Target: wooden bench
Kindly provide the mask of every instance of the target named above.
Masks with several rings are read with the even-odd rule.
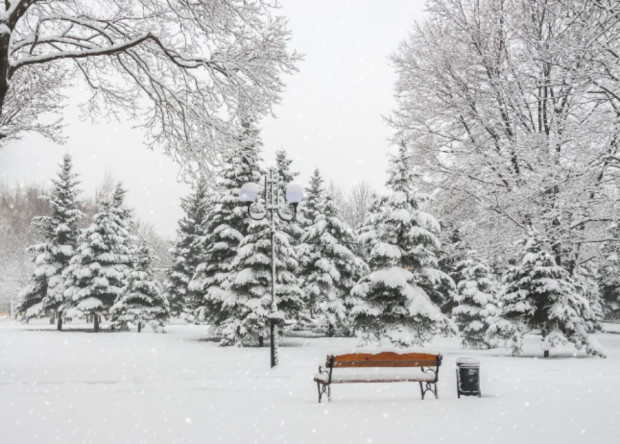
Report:
[[[317,384],[319,404],[325,392],[331,402],[331,384],[342,383],[419,382],[422,399],[424,399],[425,393],[431,391],[438,398],[437,385],[439,369],[442,361],[442,355],[438,354],[382,352],[376,354],[364,353],[357,353],[327,356],[325,367],[319,365],[319,372],[315,375],[314,380]],[[411,368],[418,368],[417,372]]]

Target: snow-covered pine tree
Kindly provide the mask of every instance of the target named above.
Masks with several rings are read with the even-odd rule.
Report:
[[[279,186],[279,193],[278,197],[280,205],[290,210],[290,206],[287,206],[286,193],[287,188],[300,173],[291,169],[292,160],[288,158],[288,156],[285,150],[278,150],[276,153],[276,168]],[[297,260],[297,249],[301,241],[303,231],[300,220],[303,218],[300,211],[294,219],[288,221],[284,221],[279,218],[275,218],[275,222],[277,229],[282,231],[288,235],[290,244],[295,250]],[[287,210],[286,215],[292,217],[292,212]]]
[[[230,345],[261,344],[268,331],[269,318],[272,314],[271,302],[272,276],[271,220],[269,212],[266,217],[259,221],[252,220],[248,234],[239,247],[238,254],[233,263],[233,271],[229,284],[229,297],[225,304],[229,314],[225,321],[221,323],[222,333],[222,345]],[[274,252],[276,273],[275,296],[278,312],[274,314],[282,321],[298,320],[303,305],[301,292],[296,275],[298,265],[294,249],[291,245],[289,236],[286,231],[275,225],[274,238]],[[259,204],[265,201],[261,196]],[[278,328],[282,328],[283,324],[281,321]],[[276,170],[273,175],[278,176]]]
[[[120,295],[126,283],[127,276],[133,265],[135,257],[135,248],[133,238],[130,233],[132,221],[130,211],[124,206],[125,191],[119,182],[111,196],[102,200],[99,212],[94,216],[93,221],[79,236],[77,250],[64,274],[65,280],[65,296],[68,304],[82,314],[93,317],[95,331],[99,331],[99,316],[108,314],[109,309]]]
[[[620,222],[617,222],[608,229],[612,241],[605,242],[601,249],[602,257],[599,268],[599,278],[601,290],[601,295],[603,299],[605,315],[609,318],[620,318]]]
[[[325,202],[325,190],[323,186],[324,181],[317,167],[311,177],[309,185],[305,190],[304,200],[300,203],[299,219],[299,223],[301,230],[301,240],[300,244],[296,246],[296,254],[299,264],[299,273],[300,283],[303,296],[304,307],[302,315],[305,321],[312,321],[315,317],[315,312],[320,294],[322,290],[310,277],[315,272],[315,265],[321,258],[321,253],[314,243],[308,242],[310,228],[315,225],[320,218],[324,216]]]
[[[279,182],[284,196],[286,190],[286,186],[294,181],[294,180],[300,173],[296,171],[292,171],[291,166],[292,160],[288,158],[287,152],[282,149],[277,151],[276,152],[276,167],[278,174]]]
[[[369,262],[370,258],[370,254],[377,240],[377,228],[381,215],[381,210],[386,198],[383,196],[374,195],[370,204],[367,216],[361,226],[356,230],[357,248],[357,255],[362,258],[365,262]]]
[[[304,198],[299,206],[299,223],[303,231],[315,223],[320,214],[322,214],[324,210],[324,197],[325,191],[323,185],[324,181],[317,167],[315,169],[311,177],[309,186],[305,189]]]
[[[601,295],[600,288],[595,271],[589,263],[577,266],[574,270],[572,278],[574,279],[576,291],[588,301],[589,309],[584,314],[584,320],[586,324],[587,330],[590,333],[601,331],[604,318],[603,300]]]
[[[127,331],[129,322],[136,325],[139,333],[144,323],[149,323],[154,331],[162,331],[171,315],[167,299],[162,292],[159,282],[155,279],[152,267],[152,254],[144,242],[139,247],[134,265],[127,277],[127,282],[121,294],[116,300],[110,310],[110,316],[113,327]]]
[[[442,248],[438,257],[438,268],[451,277],[454,284],[458,284],[463,278],[459,264],[466,259],[467,249],[460,235],[459,230],[448,224],[440,222],[441,230],[441,242]],[[454,298],[456,290],[451,281],[446,284],[440,285],[437,290],[441,295],[442,303],[441,308],[443,312],[449,315],[457,304]]]
[[[78,223],[82,216],[82,212],[78,208],[78,197],[79,193],[77,175],[73,172],[72,157],[67,153],[63,158],[57,178],[52,181],[53,186],[47,197],[51,210],[51,215],[38,217],[33,220],[35,227],[44,240],[40,243],[28,249],[36,253],[35,261],[35,268],[28,284],[21,294],[21,302],[17,310],[24,313],[25,320],[53,309],[57,320],[57,329],[61,331],[62,325],[64,302],[64,279],[62,275],[74,254],[79,233]]]
[[[182,200],[181,207],[184,212],[183,217],[178,221],[177,238],[172,250],[173,263],[167,273],[166,293],[170,306],[171,316],[178,317],[188,312],[190,294],[188,286],[198,266],[202,262],[203,256],[200,239],[204,234],[204,228],[207,224],[207,217],[211,203],[208,194],[206,181],[201,178],[197,182],[193,191],[190,195]]]
[[[370,203],[365,218],[358,228],[354,232],[356,241],[353,246],[353,250],[357,257],[366,263],[368,268],[370,260],[371,252],[378,240],[378,234],[377,229],[381,216],[382,208],[386,198],[373,193],[370,199]],[[353,307],[361,301],[357,294],[351,291],[347,299],[347,306],[350,306],[349,311],[349,317],[353,318]],[[354,323],[352,319],[353,327]]]
[[[437,259],[435,252],[439,247],[437,236],[440,230],[438,222],[429,214],[419,209],[419,202],[412,184],[413,179],[406,148],[401,145],[397,156],[391,158],[387,185],[391,193],[385,200],[377,218],[376,237],[370,256],[369,264],[371,272],[360,280],[352,293],[361,300],[353,309],[355,327],[361,334],[364,342],[381,342],[385,340],[391,345],[406,347],[414,344],[422,345],[440,331],[449,332],[454,331],[451,322],[431,299],[424,288],[431,288],[439,283],[451,279],[437,268]]]
[[[515,354],[521,353],[524,333],[534,329],[540,329],[542,337],[541,347],[545,356],[549,356],[549,351],[558,344],[571,342],[580,350],[583,346],[588,354],[604,357],[604,352],[598,343],[588,335],[589,328],[587,320],[595,318],[587,299],[577,291],[574,281],[565,269],[557,265],[554,259],[545,246],[542,236],[532,229],[522,244],[520,258],[515,266],[508,269],[503,276],[504,291],[501,297],[502,305],[499,319],[491,325],[488,331],[490,341],[494,346],[500,341]]]
[[[461,343],[464,347],[477,349],[488,348],[486,334],[490,324],[498,316],[497,297],[498,287],[493,273],[490,267],[476,256],[474,252],[470,251],[466,253],[466,258],[458,262],[455,266],[455,272],[461,276],[453,295],[455,306],[452,311],[453,319],[459,328],[462,339]]]
[[[311,311],[318,319],[326,321],[328,336],[339,332],[347,334],[352,331],[352,320],[350,316],[350,311],[355,304],[350,293],[352,289],[360,278],[368,273],[368,265],[352,251],[355,241],[354,231],[338,216],[338,211],[330,194],[326,194],[324,204],[323,213],[319,214],[314,224],[308,227],[304,234],[302,241],[304,247],[300,250],[304,259],[302,291],[312,303]]]
[[[282,208],[287,208],[284,210],[286,218],[291,218],[293,214],[286,198],[286,193],[288,185],[292,183],[299,174],[299,171],[293,171],[291,167],[292,161],[288,156],[286,150],[278,150],[276,153],[276,170],[278,179],[279,189],[278,201]],[[293,249],[294,258],[299,264],[299,253],[298,249],[304,232],[300,221],[302,218],[299,211],[296,216],[290,220],[283,220],[278,217],[275,218],[275,225],[277,230],[282,232],[287,235],[289,244]],[[295,315],[295,318],[299,320],[307,320],[306,311],[306,305],[302,295],[303,305]],[[297,284],[301,291],[301,274],[298,266],[297,270],[292,270],[297,278]]]
[[[239,199],[239,190],[243,184],[248,182],[260,184],[262,171],[259,165],[262,145],[258,129],[251,121],[247,120],[242,123],[238,139],[239,145],[237,150],[229,153],[224,163],[224,168],[217,184],[217,196],[198,241],[202,252],[202,258],[194,273],[188,287],[191,294],[191,306],[196,320],[219,328],[223,322],[234,316],[234,312],[229,306],[230,294],[227,288],[227,283],[231,277],[233,261],[237,255],[241,243],[247,235],[251,220],[247,214],[247,206]]]
[[[286,190],[288,185],[292,183],[295,178],[300,174],[296,171],[292,171],[291,167],[292,161],[288,157],[286,151],[282,150],[278,150],[276,153],[276,168],[278,176],[280,192],[279,197],[279,202],[283,204],[287,203],[286,196]],[[300,225],[300,218],[298,217],[290,221],[283,221],[278,218],[276,221],[276,226],[288,234],[291,245],[296,246],[299,244],[303,231]]]

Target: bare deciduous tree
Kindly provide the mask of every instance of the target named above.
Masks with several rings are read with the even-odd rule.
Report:
[[[62,88],[75,78],[83,78],[92,93],[84,109],[90,117],[109,115],[134,119],[146,129],[149,147],[159,147],[182,164],[186,171],[209,171],[218,163],[221,153],[235,144],[233,128],[240,102],[245,112],[257,117],[270,113],[271,105],[278,101],[283,87],[281,75],[293,71],[298,55],[285,47],[290,36],[285,19],[274,15],[277,0],[103,0],[95,2],[84,0],[6,0],[0,4],[0,147],[9,140],[20,138],[25,132],[34,131],[57,141],[61,139],[61,120],[53,117],[63,108]]]
[[[365,220],[368,214],[372,200],[376,195],[376,191],[367,183],[362,181],[354,184],[351,189],[347,191],[330,180],[327,191],[331,196],[335,203],[338,210],[338,215],[353,228],[357,228],[361,226]]]
[[[575,0],[534,0],[525,2],[509,0],[430,0],[428,20],[417,25],[392,58],[399,76],[396,88],[398,106],[389,121],[396,130],[394,142],[404,140],[414,152],[414,158],[436,199],[442,218],[476,238],[474,244],[499,254],[510,250],[512,242],[531,226],[543,231],[551,244],[557,262],[572,270],[580,260],[588,260],[587,249],[596,249],[606,222],[617,217],[620,118],[618,96],[620,73],[620,6],[618,0],[579,1]]]
[[[350,191],[349,196],[349,203],[351,214],[351,227],[358,228],[363,224],[369,213],[371,205],[377,193],[368,183],[362,181],[354,185]]]

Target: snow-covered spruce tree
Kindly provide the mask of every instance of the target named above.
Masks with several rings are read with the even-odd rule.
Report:
[[[222,345],[263,344],[263,338],[267,335],[269,323],[268,319],[271,312],[271,236],[269,215],[263,221],[252,221],[248,234],[240,246],[239,253],[234,263],[234,270],[228,283],[235,313],[222,324]],[[280,220],[276,215],[275,219],[276,295],[278,314],[283,320],[298,320],[302,306],[301,293],[296,276],[298,267],[293,242],[301,237],[301,231],[296,220],[288,222]],[[277,196],[280,204],[284,204],[286,187],[298,173],[290,171],[291,162],[282,150],[277,153],[275,172],[279,181]]]
[[[282,150],[278,150],[276,153],[276,168],[280,187],[279,196],[279,201],[282,205],[287,203],[286,196],[286,191],[288,184],[289,186],[300,173],[296,171],[292,171],[291,167],[292,161],[288,157],[286,151]],[[290,238],[291,245],[295,246],[299,244],[303,231],[300,224],[300,218],[297,217],[290,221],[283,221],[278,218],[276,221],[276,226],[287,233]]]
[[[464,347],[477,349],[488,348],[486,334],[490,325],[498,315],[497,298],[498,287],[491,269],[488,265],[476,257],[471,251],[466,254],[466,259],[460,261],[455,265],[455,270],[461,277],[453,294],[454,301],[456,305],[452,311],[453,319],[460,331],[462,338],[461,342]]]
[[[442,248],[438,256],[438,268],[451,277],[454,284],[458,284],[463,278],[459,264],[466,259],[467,249],[458,229],[455,229],[450,223],[440,222],[441,230],[440,237]],[[451,281],[444,285],[439,285],[438,291],[441,295],[442,303],[441,308],[444,313],[450,315],[457,303],[454,298],[456,290]]]
[[[493,345],[497,345],[501,342],[515,354],[519,354],[522,350],[524,333],[537,328],[541,331],[542,339],[541,347],[546,358],[550,350],[559,344],[571,342],[579,349],[584,347],[588,354],[604,357],[604,352],[596,341],[588,335],[589,326],[587,321],[596,317],[592,311],[587,299],[578,292],[574,282],[565,269],[557,265],[554,259],[545,246],[541,234],[532,230],[523,242],[518,262],[504,273],[502,280],[504,287],[501,299],[502,305],[499,319],[490,326],[488,332],[489,341]]]
[[[620,222],[615,224],[608,230],[612,241],[607,242],[601,247],[602,257],[599,268],[599,278],[601,290],[601,295],[603,299],[605,315],[609,318],[620,318]]]
[[[370,258],[370,254],[377,240],[377,228],[381,215],[381,210],[385,201],[385,197],[383,196],[374,195],[369,206],[368,213],[360,227],[356,230],[357,248],[357,253],[364,261],[369,262]]]
[[[93,317],[95,331],[99,331],[99,316],[108,314],[110,308],[121,294],[135,258],[135,248],[133,238],[130,233],[132,221],[130,211],[123,205],[126,192],[119,183],[111,196],[102,200],[99,212],[95,214],[92,224],[79,235],[77,250],[64,274],[65,280],[65,297],[72,308],[84,315]]]
[[[286,192],[288,185],[292,183],[299,174],[299,171],[293,171],[291,167],[292,161],[288,156],[286,150],[278,150],[276,153],[276,168],[279,185],[278,201],[282,208],[286,208],[284,211],[287,217],[291,218],[293,214],[286,198]],[[299,264],[299,248],[304,231],[301,220],[302,218],[299,211],[296,216],[290,220],[283,220],[278,217],[275,218],[275,225],[277,230],[285,233],[288,237],[289,244],[293,249],[294,258]],[[300,323],[310,320],[305,302],[302,295],[303,305],[296,317]],[[298,268],[294,274],[298,279],[297,284],[301,287],[301,273]]]
[[[239,345],[262,344],[264,337],[268,336],[269,316],[271,312],[271,278],[272,274],[271,261],[271,233],[269,217],[259,221],[252,221],[248,234],[239,247],[238,254],[233,263],[233,271],[229,285],[228,298],[225,302],[227,317],[221,324],[222,332],[222,345]],[[277,314],[282,321],[297,320],[303,305],[301,292],[296,275],[298,267],[294,250],[290,244],[289,236],[282,230],[275,230],[276,288]],[[280,321],[279,329],[284,325]]]
[[[192,193],[182,200],[181,207],[184,212],[183,217],[178,221],[177,239],[171,251],[173,259],[173,264],[167,273],[166,293],[170,306],[171,316],[178,317],[188,312],[190,294],[188,286],[198,266],[202,261],[202,250],[199,240],[207,223],[207,217],[210,205],[206,182],[203,178],[198,180]]]
[[[121,294],[116,300],[110,310],[111,321],[113,326],[127,331],[129,322],[136,325],[139,333],[144,323],[149,323],[154,331],[162,331],[170,316],[168,301],[162,292],[159,282],[155,279],[152,267],[152,255],[146,244],[142,243],[136,255],[135,263],[127,277],[127,282]]]
[[[324,197],[325,191],[323,186],[324,182],[319,170],[316,167],[311,177],[309,186],[305,189],[304,198],[300,204],[299,209],[299,222],[302,229],[304,230],[315,223],[320,214],[324,212]]]
[[[326,321],[328,335],[332,335],[338,332],[347,334],[352,331],[350,312],[354,304],[350,292],[360,278],[368,273],[368,265],[351,250],[355,242],[355,236],[353,231],[338,215],[337,209],[331,196],[328,193],[325,197],[323,213],[319,214],[314,224],[308,227],[304,233],[302,246],[299,251],[304,264],[302,277],[303,281],[302,288],[307,300],[312,303],[311,311],[318,319]]]
[[[452,324],[431,299],[424,288],[431,288],[439,283],[451,279],[437,268],[437,259],[435,252],[439,247],[438,239],[439,225],[431,215],[419,209],[419,202],[412,185],[412,175],[406,148],[401,146],[397,155],[391,159],[387,186],[392,192],[386,199],[377,220],[376,240],[370,254],[370,273],[361,279],[353,290],[353,295],[362,300],[352,309],[355,327],[364,342],[387,342],[400,348],[412,345],[423,345],[439,332],[453,332]]]
[[[288,185],[292,183],[300,173],[291,169],[292,160],[288,158],[286,151],[279,149],[276,153],[276,169],[279,182],[279,194],[278,196],[279,202],[284,208],[291,209],[287,205],[286,192]],[[289,221],[284,221],[279,218],[275,218],[275,223],[278,230],[285,232],[289,237],[289,243],[295,250],[297,260],[297,249],[301,241],[303,230],[300,221],[302,218],[299,212],[296,217]],[[292,212],[288,210],[287,215],[292,217]]]
[[[309,186],[305,189],[304,198],[300,204],[299,219],[299,224],[301,228],[301,240],[300,244],[296,246],[296,254],[299,264],[299,275],[304,304],[303,317],[307,321],[312,321],[315,317],[315,311],[321,289],[315,285],[309,278],[315,269],[315,264],[321,259],[321,254],[317,247],[308,241],[310,228],[316,224],[319,219],[324,216],[325,202],[325,190],[323,184],[324,181],[317,167],[311,177]]]
[[[237,149],[229,153],[225,159],[223,171],[217,185],[217,193],[214,204],[204,225],[198,241],[202,259],[196,269],[188,287],[191,294],[190,306],[196,321],[207,323],[218,328],[235,313],[229,307],[230,294],[227,289],[227,283],[230,279],[232,271],[232,263],[237,255],[240,244],[247,235],[251,220],[247,214],[247,206],[239,199],[239,190],[243,184],[249,182],[260,184],[262,171],[259,165],[262,145],[258,129],[250,120],[244,120],[239,132]]]
[[[78,197],[79,193],[77,175],[73,173],[72,158],[67,153],[63,158],[57,178],[52,181],[53,187],[47,196],[51,210],[51,215],[36,217],[33,221],[36,229],[43,238],[43,242],[30,248],[36,255],[34,260],[35,268],[28,284],[21,294],[21,302],[17,310],[25,314],[25,320],[51,310],[56,313],[58,331],[62,329],[62,323],[64,303],[64,279],[62,275],[74,254],[79,233],[78,223],[82,216],[81,212],[78,208]]]
[[[589,262],[584,264],[576,267],[572,277],[574,281],[577,292],[587,300],[589,308],[584,314],[584,320],[586,324],[587,330],[590,333],[601,331],[604,318],[603,300],[601,294],[596,274]]]
[[[277,151],[276,152],[276,166],[283,196],[286,190],[286,186],[294,181],[294,180],[300,173],[296,171],[292,171],[291,166],[292,160],[288,158],[287,152],[282,149]]]
[[[381,216],[382,207],[386,199],[385,196],[380,196],[375,193],[372,195],[365,218],[361,225],[355,231],[355,236],[356,242],[353,247],[355,254],[368,265],[370,261],[371,252],[378,241],[378,233],[377,229]],[[347,305],[350,305],[349,316],[352,317],[351,313],[354,306],[361,301],[359,296],[352,292],[349,295]]]

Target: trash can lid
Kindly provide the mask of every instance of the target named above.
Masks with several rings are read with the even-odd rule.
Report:
[[[480,365],[480,361],[476,359],[472,358],[464,357],[458,357],[456,363],[458,366],[469,367],[479,367]]]

